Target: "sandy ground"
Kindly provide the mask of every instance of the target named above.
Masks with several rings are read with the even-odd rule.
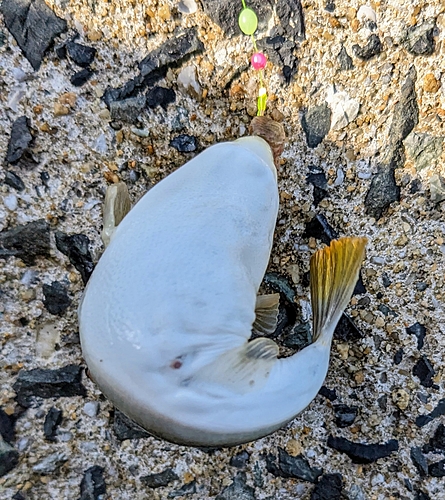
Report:
[[[439,416],[420,428],[416,418],[431,413],[444,397],[444,327],[445,206],[434,184],[445,171],[441,141],[435,142],[423,166],[410,147],[418,133],[432,139],[445,137],[445,83],[444,76],[445,12],[442,0],[371,2],[364,14],[358,1],[337,0],[332,13],[321,0],[303,2],[306,36],[292,48],[300,65],[288,84],[279,65],[269,62],[264,73],[270,99],[268,110],[284,123],[288,138],[279,175],[281,206],[269,271],[285,277],[294,289],[299,322],[308,319],[308,289],[304,279],[312,252],[323,243],[304,233],[307,222],[320,213],[340,235],[364,235],[370,240],[362,273],[366,293],[354,296],[347,311],[362,334],[361,338],[334,340],[330,370],[324,386],[337,392],[335,402],[319,395],[304,412],[283,429],[266,438],[236,448],[208,451],[174,445],[152,438],[118,440],[113,428],[114,408],[83,374],[87,395],[37,400],[21,414],[12,386],[20,370],[82,365],[76,311],[84,286],[80,275],[54,244],[54,231],[87,235],[94,262],[101,256],[101,208],[107,184],[123,178],[135,202],[146,190],[210,144],[244,135],[254,110],[258,79],[247,63],[252,51],[250,38],[239,34],[229,37],[199,8],[192,14],[183,13],[175,1],[57,1],[47,3],[68,25],[68,31],[56,39],[56,45],[79,32],[78,42],[96,49],[91,80],[77,88],[69,81],[79,69],[70,58],[60,60],[50,48],[39,70],[35,72],[0,18],[0,150],[5,157],[14,120],[27,115],[34,138],[31,151],[37,162],[23,166],[4,163],[1,172],[14,171],[26,186],[21,192],[4,183],[0,184],[0,230],[41,219],[50,222],[52,247],[49,257],[38,257],[33,265],[13,257],[0,260],[0,315],[1,341],[0,404],[6,415],[18,416],[11,445],[18,453],[19,463],[0,479],[0,499],[80,499],[80,484],[88,467],[101,466],[107,494],[97,491],[81,498],[136,499],[193,498],[215,498],[242,472],[234,486],[219,498],[310,499],[314,485],[301,479],[280,477],[266,469],[266,456],[282,448],[292,457],[302,454],[313,468],[342,475],[344,498],[351,500],[415,498],[445,499],[444,481],[431,465],[444,459],[444,449],[424,449],[445,417]],[[194,25],[205,49],[169,70],[157,84],[176,91],[176,103],[143,111],[137,124],[114,125],[102,97],[107,87],[119,87],[138,74],[137,64],[150,52]],[[416,68],[415,94],[419,110],[418,123],[405,142],[405,159],[394,172],[401,198],[375,218],[364,203],[372,178],[391,144],[391,122],[411,66]],[[310,149],[301,124],[303,114],[324,103],[333,85],[360,105],[357,116],[343,127],[332,127],[320,145]],[[344,454],[326,445],[330,434],[359,443],[385,443],[394,438],[399,450],[370,464],[355,464]],[[434,52],[430,55],[412,55],[401,41],[406,29],[434,19]],[[43,284],[62,281],[73,301],[62,316],[51,314],[43,304]],[[382,52],[365,61],[356,56],[352,45],[364,46],[373,32],[382,42]],[[310,170],[325,173],[327,196],[315,207],[313,185],[306,180]],[[196,67],[199,88],[197,93],[178,86],[178,75],[185,66]],[[44,418],[53,406],[64,415],[52,440],[44,439]],[[357,406],[357,415],[352,424],[340,429],[336,423],[334,405]],[[151,488],[140,478],[171,468],[178,477],[165,486]],[[181,154],[169,142],[181,133],[197,137],[198,151]],[[338,57],[342,44],[352,58],[354,69],[340,71]],[[418,323],[427,328],[423,348],[408,328]],[[420,448],[426,464],[422,475],[411,458],[412,448]],[[57,460],[39,472],[32,468],[49,456]],[[237,469],[230,460],[244,451],[248,458]],[[419,360],[430,369],[429,376],[415,375]],[[280,24],[273,16],[268,27]],[[268,35],[266,27],[257,38]],[[375,14],[376,26],[369,24]]]

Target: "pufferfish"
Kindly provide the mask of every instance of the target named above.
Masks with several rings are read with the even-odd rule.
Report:
[[[264,116],[252,121],[250,136],[214,145],[205,150],[150,189],[130,211],[128,194],[124,184],[112,185],[106,194],[103,239],[108,244],[89,281],[79,311],[81,346],[91,377],[114,405],[154,435],[179,444],[199,446],[232,446],[262,437],[282,427],[308,406],[318,393],[327,373],[334,329],[352,294],[364,256],[365,238],[342,238],[314,254],[310,263],[311,295],[313,314],[313,343],[290,357],[280,358],[278,345],[265,335],[272,333],[276,325],[279,294],[257,295],[268,264],[279,205],[276,163],[284,145],[284,131],[281,125]],[[250,341],[253,332],[263,336]]]

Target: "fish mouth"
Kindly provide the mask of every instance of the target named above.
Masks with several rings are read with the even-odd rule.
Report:
[[[250,135],[258,136],[265,140],[271,148],[273,155],[275,166],[279,167],[279,159],[284,149],[286,141],[286,137],[283,125],[280,123],[267,116],[257,116],[252,119],[249,129]]]

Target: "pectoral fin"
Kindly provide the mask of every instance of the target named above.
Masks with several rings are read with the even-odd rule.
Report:
[[[256,317],[252,327],[253,334],[267,336],[272,334],[275,330],[277,325],[277,321],[280,295],[277,293],[257,296],[255,311]]]
[[[366,238],[354,238],[348,237],[332,241],[330,246],[318,251],[312,256],[310,266],[310,285],[313,316],[313,335],[314,341],[330,342],[335,328],[352,295],[365,253]]]
[[[279,350],[277,345],[272,340],[264,338],[258,338],[241,346],[224,353],[217,358],[211,363],[200,369],[193,377],[194,382],[205,382],[229,389],[236,393],[243,394],[257,389],[263,386],[266,382],[272,367],[276,361]]]
[[[131,203],[127,187],[124,182],[118,182],[120,183],[110,185],[107,189],[105,199],[103,213],[103,229],[101,235],[105,247],[107,247],[110,241],[115,229],[125,216],[131,210]]]

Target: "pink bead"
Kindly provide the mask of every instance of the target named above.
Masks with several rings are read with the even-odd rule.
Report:
[[[267,58],[266,57],[263,53],[259,52],[252,54],[251,61],[252,67],[256,70],[260,70],[265,68],[267,62]]]

